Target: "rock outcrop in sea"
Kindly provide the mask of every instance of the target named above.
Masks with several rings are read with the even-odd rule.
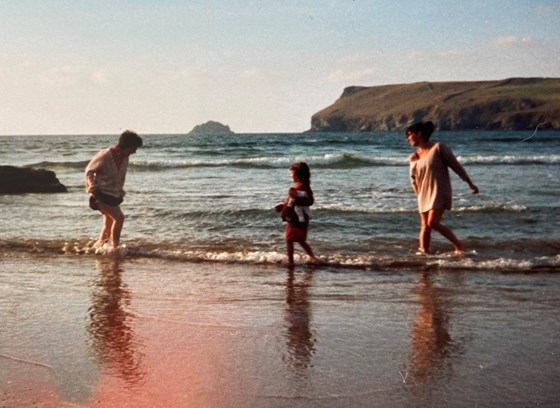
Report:
[[[189,133],[189,135],[230,135],[235,133],[231,130],[228,125],[225,125],[215,121],[209,121],[203,124],[195,126]]]
[[[430,120],[434,122],[439,130],[523,130],[538,129],[560,130],[560,78],[512,78],[498,81],[454,82],[423,82],[407,84],[368,87],[352,86],[345,89],[342,95],[335,103],[313,115],[311,122],[311,131],[319,132],[324,131],[356,132],[365,131],[399,131],[416,122]]]
[[[12,166],[0,166],[0,194],[46,193],[54,193],[67,192],[67,188],[60,182],[53,171],[42,169],[24,168]]]

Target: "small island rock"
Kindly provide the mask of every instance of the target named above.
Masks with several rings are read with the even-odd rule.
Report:
[[[227,126],[215,121],[209,121],[203,124],[195,126],[188,135],[230,135],[235,133]]]

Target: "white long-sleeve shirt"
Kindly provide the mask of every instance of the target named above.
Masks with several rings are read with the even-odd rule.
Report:
[[[86,168],[85,173],[86,191],[91,194],[94,190],[98,190],[106,194],[116,197],[124,197],[125,193],[123,189],[129,160],[127,156],[124,158],[120,167],[118,169],[110,147],[97,153],[92,159]]]

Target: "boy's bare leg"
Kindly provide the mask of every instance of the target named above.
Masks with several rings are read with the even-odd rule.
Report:
[[[95,244],[97,247],[101,247],[110,237],[113,221],[110,217],[102,213],[103,225],[100,234],[98,242]]]
[[[99,208],[103,213],[105,217],[109,217],[112,221],[110,237],[113,249],[115,249],[119,246],[121,234],[124,222],[125,217],[122,211],[119,206],[113,207],[107,205],[103,203],[98,203]]]

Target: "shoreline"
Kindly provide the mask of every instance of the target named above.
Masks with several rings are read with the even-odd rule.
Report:
[[[411,249],[404,251],[402,247],[414,248],[414,241],[410,240],[403,243],[383,243],[388,248],[395,246],[392,253],[383,247],[369,252],[343,253],[338,254],[331,249],[313,245],[318,254],[319,263],[307,265],[311,268],[325,267],[340,270],[344,269],[383,272],[416,271],[420,270],[437,272],[452,271],[474,272],[488,270],[503,273],[521,273],[560,272],[560,243],[536,239],[533,243],[512,241],[500,243],[499,248],[479,248],[474,245],[468,245],[464,256],[456,256],[445,243],[434,244],[435,253],[421,256]],[[152,243],[136,241],[130,243],[124,242],[121,250],[118,254],[104,253],[95,253],[91,248],[92,240],[16,240],[5,239],[0,241],[0,252],[5,258],[15,257],[20,258],[40,256],[47,257],[80,257],[96,259],[106,259],[119,258],[139,261],[146,260],[157,260],[181,263],[206,263],[226,266],[231,265],[266,266],[288,267],[287,258],[281,245],[260,248],[256,247],[204,247],[194,248],[182,243]],[[306,265],[303,251],[296,250],[296,265]],[[529,251],[530,246],[534,252]]]
[[[554,379],[560,372],[557,349],[560,278],[555,274],[497,274],[490,271],[368,271],[320,266],[311,268],[300,265],[291,270],[277,265],[260,265],[211,262],[177,262],[160,259],[38,255],[8,258],[0,266],[3,298],[0,302],[0,322],[5,329],[0,334],[0,370],[5,382],[0,387],[0,403],[9,408],[35,404],[42,407],[181,407],[186,405],[216,407],[246,406],[263,407],[370,407],[415,407],[426,403],[457,407],[495,403],[522,404],[536,401],[550,407],[558,399]]]

